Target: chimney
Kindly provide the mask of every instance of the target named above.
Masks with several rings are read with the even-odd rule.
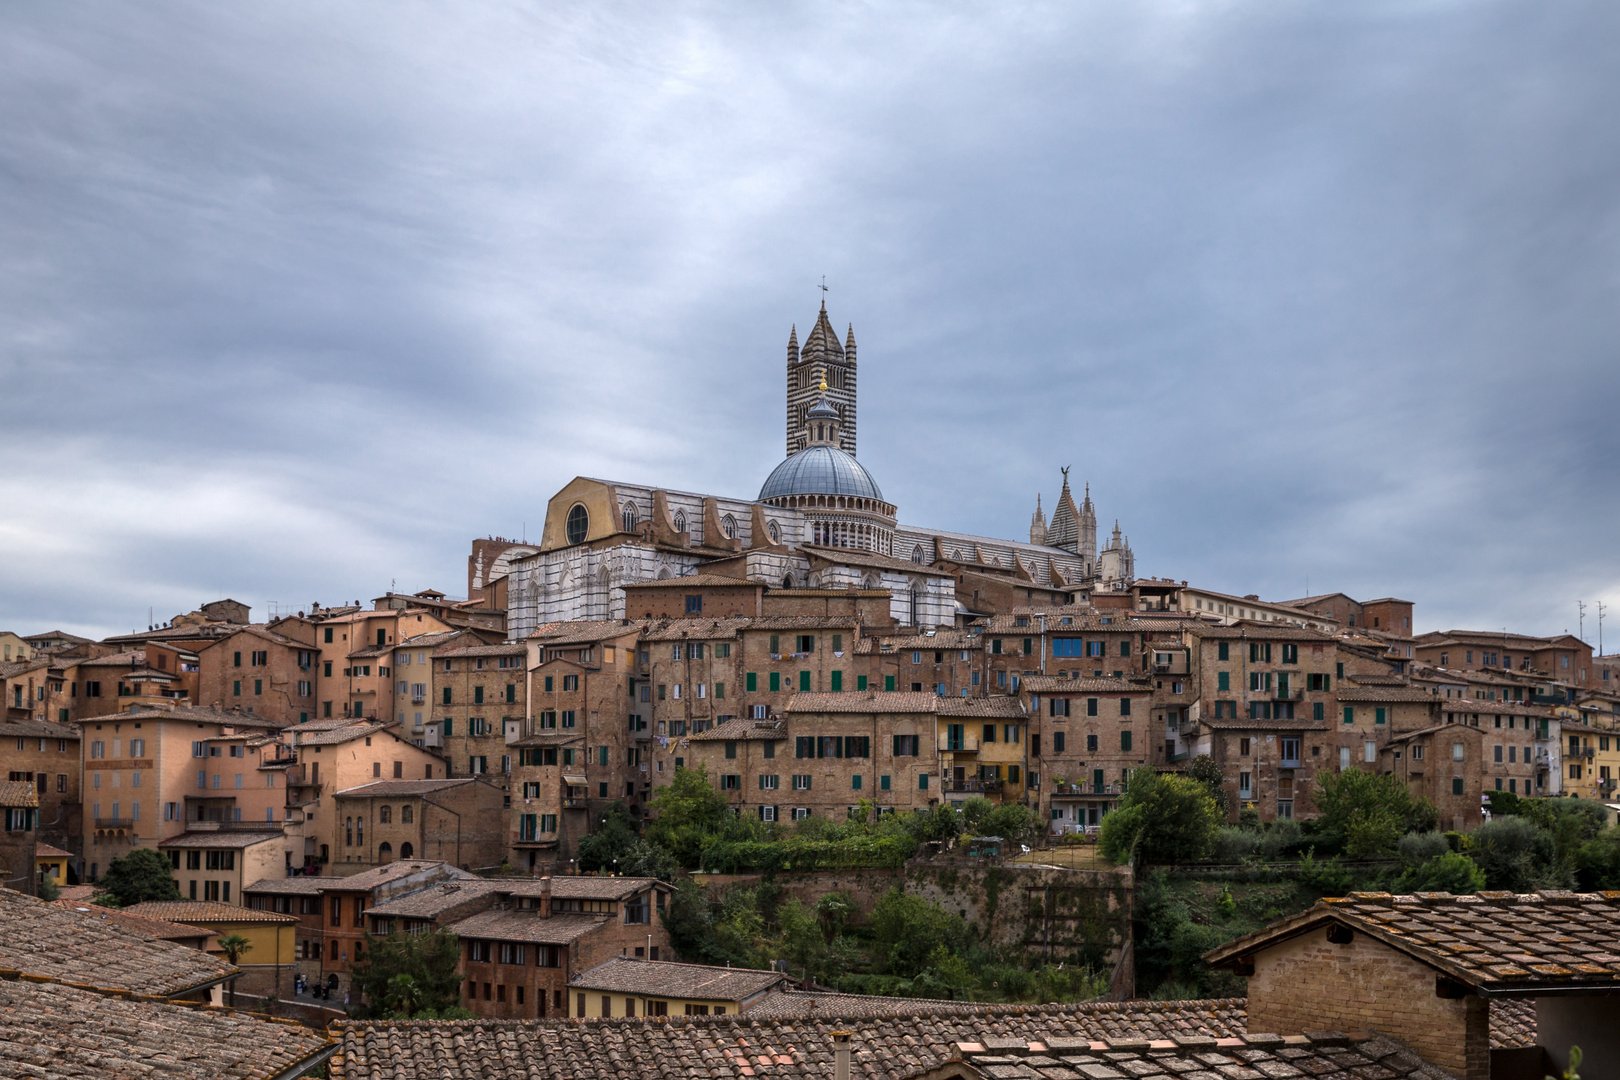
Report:
[[[840,1030],[831,1033],[834,1046],[835,1068],[835,1080],[850,1080],[851,1070],[850,1042],[851,1034],[847,1031]]]
[[[541,918],[549,918],[551,914],[552,880],[549,875],[541,879],[541,888],[539,913]]]

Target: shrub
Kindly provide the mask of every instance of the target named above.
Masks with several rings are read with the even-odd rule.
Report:
[[[146,901],[167,901],[180,900],[181,896],[171,873],[168,859],[154,848],[135,848],[123,857],[113,859],[98,883],[105,898],[111,900],[111,906],[125,907]]]
[[[1407,834],[1401,838],[1398,844],[1398,852],[1403,861],[1409,864],[1415,864],[1439,857],[1453,850],[1445,834],[1433,832]]]
[[[1396,881],[1392,887],[1397,893],[1426,892],[1444,892],[1456,895],[1469,895],[1485,887],[1486,874],[1470,857],[1447,849],[1443,853],[1409,868]]]
[[[1552,839],[1526,816],[1508,816],[1483,823],[1471,836],[1471,853],[1484,874],[1488,888],[1525,892],[1562,883],[1554,865],[1554,847]]]
[[[1219,828],[1213,846],[1213,856],[1216,861],[1222,863],[1236,863],[1252,857],[1257,850],[1259,839],[1255,831],[1238,827],[1224,826]]]
[[[1121,863],[1138,858],[1148,863],[1198,860],[1208,854],[1220,827],[1221,813],[1203,783],[1182,776],[1156,773],[1151,767],[1143,767],[1130,771],[1127,791],[1120,801],[1119,808],[1104,818],[1100,841],[1101,852],[1112,861]]]

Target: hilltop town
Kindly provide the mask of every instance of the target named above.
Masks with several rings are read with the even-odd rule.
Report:
[[[161,1015],[207,1056],[277,1046],[252,1075],[289,1077],[330,1062],[333,1077],[492,1074],[508,1052],[572,1063],[547,1075],[1005,1077],[1209,1075],[1541,1076],[1543,1046],[1614,1046],[1599,1017],[1619,976],[1615,892],[1362,892],[1304,907],[1208,952],[1201,963],[1247,997],[1047,1004],[1047,998],[1134,997],[1132,895],[1144,866],[1098,856],[1095,841],[1138,777],[1197,775],[1229,830],[1308,827],[1345,773],[1387,777],[1461,853],[1476,829],[1524,799],[1582,801],[1611,832],[1620,757],[1620,654],[1602,655],[1582,638],[1460,628],[1416,633],[1411,599],[1237,595],[1138,572],[1119,522],[1102,538],[1089,486],[1036,497],[1026,539],[997,539],[907,523],[857,455],[857,344],[822,308],[802,342],[790,331],[785,364],[785,454],[753,496],[693,493],[644,482],[577,477],[551,497],[539,540],[472,539],[459,598],[433,589],[308,607],[257,622],[248,605],[226,599],[102,641],[19,626],[0,632],[3,921],[2,997],[23,1016]],[[942,983],[943,959],[855,994],[826,984],[860,963],[823,964],[844,925],[868,921],[887,888],[945,914],[959,874],[971,879],[960,925],[1052,972],[1060,955],[1086,967],[1094,983],[974,1002],[976,982]],[[401,1019],[364,980],[377,942],[442,934],[452,939],[456,1019]],[[802,961],[724,952],[725,889],[782,881],[790,870],[813,925]],[[164,899],[116,903],[139,851],[173,889]],[[1073,913],[1053,931],[1053,891],[1101,900],[1095,926]],[[226,1008],[227,992],[306,1022],[300,1027]],[[414,1025],[463,1024],[455,1043],[418,1041]],[[48,954],[92,927],[71,964]]]

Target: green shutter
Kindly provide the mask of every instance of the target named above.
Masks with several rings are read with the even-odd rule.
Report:
[[[770,635],[769,648],[770,653],[774,656],[780,654],[779,635]]]
[[[1129,729],[1121,731],[1121,750],[1127,752],[1132,750],[1132,733]]]
[[[1227,661],[1229,658],[1229,643],[1225,642],[1220,642],[1217,646],[1217,656],[1220,661]]]
[[[751,692],[757,691],[757,673],[749,672],[745,676],[745,687],[746,691]]]
[[[780,691],[781,687],[781,675],[777,672],[771,672],[769,679],[769,689],[773,692]]]
[[[811,672],[802,670],[799,674],[799,690],[802,692],[808,692],[811,688]]]
[[[868,687],[868,679],[866,675],[857,675],[857,691],[865,691]]]
[[[1382,707],[1376,708],[1375,717],[1375,723],[1381,725],[1386,723],[1386,709]]]
[[[884,689],[891,692],[895,690],[895,676],[891,675],[884,675]]]
[[[610,747],[602,744],[599,748],[598,758],[600,766],[607,766],[609,763]]]
[[[1105,785],[1104,770],[1100,769],[1093,769],[1093,780],[1094,792],[1101,792]]]
[[[450,718],[445,718],[443,722],[443,732],[445,737],[448,738],[453,735],[453,720]]]
[[[1230,691],[1230,672],[1222,671],[1217,673],[1217,689],[1220,691]]]
[[[842,670],[834,670],[830,673],[831,689],[833,692],[842,691],[843,687],[842,682]]]
[[[1343,711],[1343,723],[1350,724],[1354,722],[1354,708],[1351,706],[1344,706]]]
[[[919,790],[928,791],[928,785],[929,777],[927,773],[920,773],[918,777],[919,783]]]

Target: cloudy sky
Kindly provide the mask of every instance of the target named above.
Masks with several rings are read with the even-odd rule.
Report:
[[[226,594],[254,605],[255,615],[432,586],[460,596],[471,537],[538,533],[547,497],[576,473],[749,497],[782,454],[782,367],[788,327],[812,322],[825,274],[832,320],[855,325],[862,367],[861,456],[909,524],[1023,537],[1038,490],[1051,506],[1062,464],[1090,483],[1106,528],[1119,518],[1142,572],[1275,599],[1334,590],[1415,600],[1420,631],[1459,624],[1545,633],[1577,629],[1576,600],[1620,602],[1617,406],[1620,402],[1620,4],[1155,2],[1049,4],[148,4],[122,9],[9,3],[0,16],[0,629],[121,633]]]

